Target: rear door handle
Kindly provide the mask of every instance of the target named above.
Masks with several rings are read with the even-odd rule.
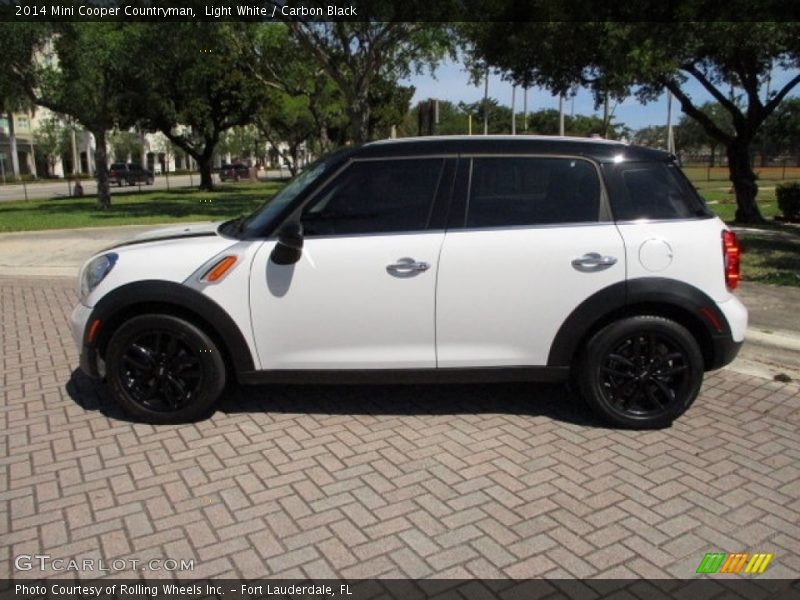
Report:
[[[387,272],[393,275],[403,277],[426,271],[430,268],[430,263],[419,261],[409,257],[405,257],[397,260],[397,262],[386,266]]]
[[[593,252],[585,254],[579,258],[572,259],[572,266],[577,269],[583,271],[593,271],[605,269],[617,263],[618,259],[612,256],[604,256],[599,253]]]

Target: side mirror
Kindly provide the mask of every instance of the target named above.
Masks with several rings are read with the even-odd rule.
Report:
[[[271,253],[271,259],[275,264],[282,265],[288,265],[293,264],[299,261],[301,257],[304,240],[302,226],[299,222],[291,222],[283,225],[278,232],[277,242]]]

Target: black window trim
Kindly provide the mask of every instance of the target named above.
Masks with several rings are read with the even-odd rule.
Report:
[[[458,159],[467,163],[466,174],[459,168],[460,177],[466,177],[466,187],[463,191],[464,198],[451,198],[451,204],[461,209],[450,212],[455,215],[448,222],[447,230],[480,231],[556,228],[582,226],[606,226],[614,224],[610,208],[610,203],[606,184],[603,172],[598,161],[583,155],[572,154],[540,153],[461,153]],[[594,167],[600,186],[600,194],[598,216],[597,221],[585,222],[572,222],[520,225],[511,225],[488,227],[466,227],[470,197],[472,192],[472,179],[474,160],[478,158],[555,158],[585,161]],[[454,193],[459,184],[457,181],[454,185]]]
[[[446,216],[449,212],[458,164],[458,155],[450,153],[435,153],[415,155],[364,157],[353,156],[348,159],[295,206],[274,230],[273,234],[266,238],[266,241],[275,240],[277,236],[277,231],[286,223],[301,221],[303,211],[308,204],[314,201],[316,197],[353,164],[359,162],[393,162],[401,160],[414,160],[437,159],[442,161],[440,172],[425,228],[420,229],[351,234],[340,234],[318,235],[308,236],[309,240],[364,237],[372,237],[392,235],[402,235],[444,232],[446,228]],[[445,205],[445,220],[431,228],[431,219],[441,210],[440,203]],[[450,183],[444,180],[448,170],[448,160],[453,161],[454,166],[450,175]]]

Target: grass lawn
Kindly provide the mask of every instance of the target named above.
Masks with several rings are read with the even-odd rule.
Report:
[[[281,181],[263,183],[226,185],[210,193],[187,189],[169,191],[137,192],[111,195],[111,208],[104,210],[97,209],[95,197],[54,199],[23,202],[0,202],[0,232],[41,230],[46,229],[165,223],[211,220],[223,220],[250,212],[270,198],[284,185]]]

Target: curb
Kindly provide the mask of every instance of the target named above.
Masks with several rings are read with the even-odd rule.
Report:
[[[766,331],[753,328],[748,328],[745,335],[745,343],[750,344],[787,350],[796,352],[800,352],[800,334],[794,332],[784,331]]]

